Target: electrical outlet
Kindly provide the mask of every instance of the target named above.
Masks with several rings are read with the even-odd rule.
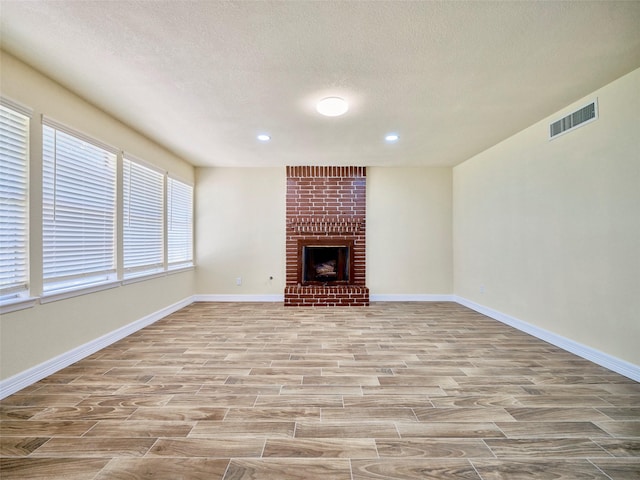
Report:
[[[485,289],[484,285],[481,285],[479,289],[479,293],[482,294],[484,294],[485,290]]]
[[[237,286],[241,286],[242,284],[242,277],[237,277],[236,280],[236,284]]]

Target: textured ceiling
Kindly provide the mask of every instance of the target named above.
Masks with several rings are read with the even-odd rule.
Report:
[[[186,1],[0,1],[3,48],[193,164],[204,166],[271,166],[295,164],[453,166],[640,66],[640,1],[542,2],[346,2],[262,1],[258,2]],[[342,95],[352,104],[347,115],[335,118],[320,117],[314,110],[314,102],[326,95]],[[401,136],[399,143],[384,144],[383,134],[393,131]],[[265,144],[255,140],[258,133],[268,132],[273,140]]]

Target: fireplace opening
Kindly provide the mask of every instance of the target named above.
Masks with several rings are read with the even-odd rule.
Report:
[[[350,258],[352,253],[352,242],[340,242],[340,244],[332,244],[335,242],[326,242],[320,243],[316,242],[301,242],[299,250],[299,261],[300,283],[304,285],[323,284],[350,284],[352,276],[352,259]]]
[[[302,284],[317,283],[343,283],[349,281],[348,268],[348,247],[344,246],[307,246],[303,247],[302,264],[303,275]]]

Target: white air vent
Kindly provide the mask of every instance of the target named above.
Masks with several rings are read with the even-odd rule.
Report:
[[[561,119],[550,124],[549,135],[549,139],[551,139],[566,133],[595,120],[598,118],[597,99],[592,102],[570,114]]]

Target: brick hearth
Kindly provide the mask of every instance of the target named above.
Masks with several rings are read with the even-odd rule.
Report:
[[[287,168],[286,242],[286,267],[285,306],[365,306],[369,304],[369,291],[365,284],[366,274],[366,167],[325,167],[295,166]],[[314,240],[319,241],[330,240],[353,241],[353,274],[347,285],[301,285],[299,275],[299,240]]]

